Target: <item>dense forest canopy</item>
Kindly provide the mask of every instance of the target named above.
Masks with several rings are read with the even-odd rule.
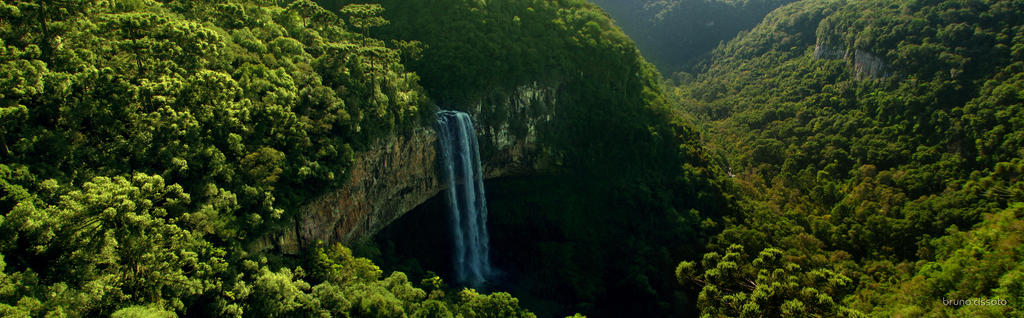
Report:
[[[652,198],[643,192],[663,184],[685,185],[687,196],[710,191],[685,181],[709,183],[693,128],[672,118],[655,69],[641,58],[631,42],[597,6],[581,1],[438,2],[431,5],[382,1],[325,3],[324,7],[310,1],[82,1],[11,1],[0,4],[0,123],[0,229],[0,311],[9,316],[136,316],[442,316],[487,317],[533,316],[506,292],[484,294],[450,285],[437,276],[411,278],[400,272],[389,274],[339,244],[310,246],[298,256],[286,256],[259,248],[264,238],[288,226],[302,204],[343,184],[355,157],[379,138],[430,125],[438,103],[457,108],[476,98],[534,81],[559,85],[563,114],[541,138],[563,160],[557,173],[622,181],[601,187],[604,194],[624,189],[655,208],[658,217],[676,219],[671,193]],[[661,266],[650,270],[660,290],[672,291],[671,264],[692,252],[661,255]],[[692,226],[697,210],[687,210],[688,218],[669,223],[662,237],[643,244],[668,244],[675,230]],[[600,240],[586,242],[591,250],[615,237],[603,232]],[[622,272],[638,265],[622,263],[613,267]],[[634,162],[619,169],[607,168],[618,161]],[[602,286],[604,278],[595,278],[588,286]],[[689,179],[674,180],[676,173],[687,173]],[[599,292],[591,302],[610,299]],[[580,142],[593,136],[605,143]],[[634,284],[650,284],[644,274]]]
[[[681,293],[671,274],[678,259],[698,256],[704,235],[699,219],[728,208],[693,126],[674,118],[654,67],[642,59],[634,44],[599,7],[584,1],[551,1],[529,0],[483,2],[455,0],[419,2],[383,0],[384,17],[394,22],[375,31],[377,36],[395,41],[420,43],[422,57],[405,64],[419,75],[427,94],[446,107],[464,110],[482,99],[487,107],[482,112],[497,111],[488,101],[491,96],[503,94],[524,85],[555,87],[558,95],[551,124],[538,128],[538,141],[561,161],[555,178],[529,178],[503,183],[500,191],[522,194],[517,200],[489,201],[493,220],[521,232],[508,252],[519,256],[509,266],[532,274],[521,277],[527,293],[559,304],[537,314],[550,315],[576,313],[610,317],[635,315],[664,316],[692,311],[693,302]],[[325,7],[344,7],[324,0]]]
[[[729,219],[709,247],[716,252],[680,264],[678,276],[687,285],[700,290],[699,307],[707,315],[789,315],[808,309],[823,315],[856,315],[855,310],[874,316],[1020,316],[1024,300],[1022,251],[1019,239],[1024,184],[1021,177],[1024,142],[1022,76],[1024,72],[1024,1],[800,1],[771,12],[761,24],[716,49],[708,69],[693,82],[671,90],[679,105],[705,130],[716,157],[730,172],[746,209]],[[1003,299],[1003,306],[946,306],[942,299]],[[778,282],[781,288],[764,286]]]
[[[443,313],[492,310],[527,315],[507,294],[482,295],[469,290],[448,296],[428,285],[414,288],[402,272],[385,277],[377,267],[339,245],[312,248],[299,259],[248,253],[248,245],[286,220],[297,205],[340,182],[357,151],[381,134],[409,128],[431,107],[416,79],[399,62],[399,51],[359,30],[350,31],[340,16],[305,0],[282,6],[262,2],[131,1],[13,2],[0,4],[3,144],[0,184],[2,274],[1,311],[10,316],[86,316],[187,315],[192,316],[383,315]]]
[[[596,1],[612,13],[584,0],[425,1],[61,0],[0,2],[0,314],[7,316],[459,317],[620,316],[1024,316],[1024,1],[1017,0]],[[481,118],[501,117],[500,97],[529,86],[550,87],[558,96],[551,121],[538,128],[538,146],[556,162],[548,172],[493,182],[493,222],[509,234],[494,241],[518,281],[508,291],[462,288],[424,268],[404,272],[378,266],[397,257],[369,247],[320,242],[290,256],[265,248],[267,239],[293,225],[302,205],[344,185],[357,158],[379,140],[430,127],[439,108],[469,111],[482,104]],[[992,306],[961,305],[944,300],[996,300]]]

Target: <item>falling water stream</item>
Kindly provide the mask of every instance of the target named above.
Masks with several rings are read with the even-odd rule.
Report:
[[[454,271],[458,282],[474,286],[481,286],[492,273],[489,257],[489,240],[487,228],[487,208],[477,138],[469,115],[463,112],[453,111],[439,111],[437,115],[437,127],[440,152],[439,157],[444,180],[447,184],[447,199],[452,225],[452,235],[454,243],[453,257]]]

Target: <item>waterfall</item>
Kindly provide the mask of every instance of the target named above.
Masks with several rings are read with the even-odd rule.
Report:
[[[465,112],[449,111],[440,111],[437,115],[437,130],[443,178],[447,185],[447,198],[451,220],[454,245],[454,271],[458,282],[479,286],[492,274],[489,258],[489,240],[487,228],[487,210],[477,138],[470,117]]]

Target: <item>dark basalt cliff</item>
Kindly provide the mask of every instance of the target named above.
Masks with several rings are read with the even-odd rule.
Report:
[[[297,254],[303,247],[320,242],[328,243],[339,242],[347,244],[366,240],[408,211],[445,189],[437,169],[436,134],[432,127],[419,127],[407,132],[393,134],[380,139],[366,151],[356,153],[355,161],[348,174],[345,186],[331,191],[302,207],[291,227],[256,241],[251,250],[264,250],[274,248],[286,254]],[[539,134],[554,117],[557,99],[557,85],[534,84],[520,86],[507,93],[497,93],[473,103],[459,108],[472,116],[479,140],[484,173],[487,178],[535,173],[552,165],[555,160],[538,140]]]

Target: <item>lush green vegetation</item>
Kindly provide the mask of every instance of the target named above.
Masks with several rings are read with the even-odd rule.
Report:
[[[590,202],[540,221],[565,233],[564,238],[528,244],[523,251],[551,244],[545,264],[563,264],[539,277],[562,277],[538,288],[558,285],[567,292],[559,300],[583,304],[558,310],[606,310],[609,314],[627,313],[635,301],[651,316],[685,310],[687,302],[671,280],[675,260],[693,256],[702,244],[678,245],[678,238],[700,242],[699,213],[724,206],[692,126],[672,119],[656,70],[642,59],[632,43],[597,6],[581,1],[436,1],[324,2],[326,9],[311,1],[16,1],[0,4],[0,207],[0,313],[16,316],[283,316],[490,317],[533,316],[507,293],[482,294],[469,289],[454,289],[437,276],[410,278],[399,271],[387,276],[375,264],[339,245],[312,246],[296,257],[263,252],[264,238],[289,225],[300,205],[326,191],[340,187],[355,156],[376,139],[430,123],[436,102],[456,109],[533,82],[558,87],[558,117],[541,132],[541,142],[558,162],[553,172],[567,180],[544,187],[570,189],[571,202]],[[580,247],[580,253],[556,253]],[[621,256],[639,250],[636,258]]]
[[[697,255],[702,249],[701,217],[728,208],[694,130],[689,124],[674,120],[654,67],[643,60],[630,40],[598,6],[579,0],[546,1],[528,0],[486,2],[447,0],[442,1],[382,1],[388,21],[404,21],[380,28],[377,35],[390,40],[421,43],[423,56],[406,64],[421,77],[428,95],[449,107],[459,109],[530,84],[557,88],[558,100],[553,112],[557,115],[548,126],[537,127],[541,142],[560,162],[553,176],[509,180],[488,191],[492,226],[508,229],[509,236],[492,238],[495,246],[505,252],[507,270],[525,273],[514,288],[557,305],[538,309],[543,316],[579,312],[594,316],[676,316],[692,310],[693,302],[678,290],[672,272],[678,259]]]
[[[689,260],[679,265],[677,276],[687,286],[700,291],[698,302],[704,315],[795,315],[801,312],[820,315],[925,316],[1020,316],[1024,301],[1021,280],[1023,251],[1019,244],[1024,136],[1022,79],[1024,75],[1024,1],[867,1],[800,1],[772,12],[760,25],[716,49],[709,69],[694,82],[672,90],[680,105],[707,131],[719,162],[728,167],[743,209],[725,219],[702,261]],[[1009,306],[945,306],[942,299],[1003,298]],[[815,55],[815,44],[832,53]],[[869,72],[871,59],[879,72]]]
[[[354,153],[379,136],[409,129],[433,111],[416,75],[405,70],[398,49],[367,35],[370,28],[385,23],[377,6],[350,6],[338,13],[327,11],[309,1],[294,1],[282,6],[260,1],[139,1],[17,1],[0,3],[0,189],[0,271],[0,313],[12,316],[173,316],[178,313],[193,316],[462,316],[467,317],[532,316],[506,293],[483,295],[470,290],[443,292],[436,278],[416,287],[400,272],[386,276],[368,260],[352,257],[346,248],[337,245],[308,250],[298,259],[249,252],[251,244],[283,224],[301,203],[342,182]]]
[[[82,1],[7,1],[0,5],[0,308],[4,316],[255,316],[532,317],[522,304],[535,304],[540,315],[677,316],[699,311],[706,316],[1020,316],[1024,299],[1024,158],[1024,2],[987,0],[885,1],[801,0],[778,8],[754,28],[717,47],[697,76],[664,81],[602,9],[583,0],[287,1]],[[495,251],[515,283],[497,284],[525,297],[460,289],[414,263],[391,275],[338,243],[309,246],[299,255],[285,256],[262,249],[266,237],[290,225],[302,203],[341,186],[356,155],[380,138],[430,125],[436,105],[465,110],[482,103],[483,118],[500,118],[505,111],[489,102],[533,85],[557,91],[553,120],[537,128],[540,148],[555,162],[544,175],[491,181]],[[640,43],[679,43],[660,36],[675,31],[702,43],[663,58],[692,66],[694,56],[786,1],[709,2],[646,1],[625,25],[657,25]],[[946,306],[942,299],[1003,298],[1009,306]],[[715,16],[721,32],[702,32],[706,16]],[[378,257],[387,265],[397,259],[386,250]]]

